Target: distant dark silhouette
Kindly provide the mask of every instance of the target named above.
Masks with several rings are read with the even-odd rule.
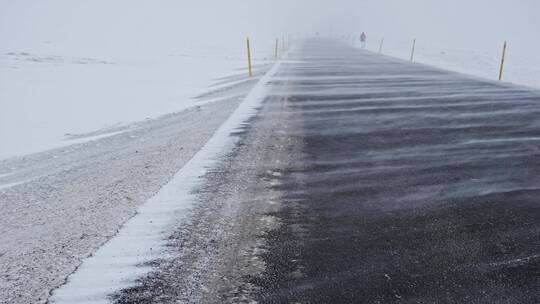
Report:
[[[365,32],[362,32],[362,33],[360,37],[361,45],[362,49],[365,49],[366,48],[367,36]]]

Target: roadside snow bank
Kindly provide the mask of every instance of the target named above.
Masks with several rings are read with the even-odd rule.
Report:
[[[231,149],[234,144],[234,139],[231,134],[240,128],[244,122],[256,112],[256,108],[261,104],[266,94],[266,84],[279,67],[278,62],[257,84],[228,120],[221,126],[207,143],[174,177],[169,183],[165,186],[151,199],[139,209],[138,214],[126,223],[121,229],[118,234],[97,251],[95,255],[87,259],[77,271],[69,277],[66,284],[54,292],[49,300],[53,303],[108,303],[108,295],[120,289],[133,284],[136,279],[148,271],[150,267],[140,267],[155,258],[161,253],[165,243],[164,239],[169,228],[189,215],[189,210],[195,201],[191,191],[201,182],[200,177],[204,175],[206,171],[222,155]]]

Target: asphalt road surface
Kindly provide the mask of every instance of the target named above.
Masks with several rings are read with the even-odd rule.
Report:
[[[307,41],[293,51],[270,82],[271,90],[258,114],[237,135],[238,143],[234,151],[205,177],[206,183],[197,192],[200,202],[190,221],[170,235],[169,250],[173,258],[156,261],[153,272],[135,287],[124,290],[113,297],[116,303],[311,303],[540,303],[540,91],[470,77],[354,49],[337,41],[316,39]]]

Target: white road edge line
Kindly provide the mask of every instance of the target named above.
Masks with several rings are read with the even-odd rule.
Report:
[[[230,151],[234,146],[235,140],[231,133],[239,130],[248,119],[257,113],[257,108],[261,105],[267,93],[267,83],[280,67],[282,61],[278,61],[258,82],[234,112],[223,124],[203,147],[185,166],[176,173],[172,180],[161,189],[157,194],[138,209],[138,214],[124,224],[116,235],[107,242],[92,256],[84,260],[81,266],[72,274],[68,278],[65,284],[52,292],[48,302],[57,304],[70,303],[78,303],[97,304],[110,302],[109,295],[124,288],[134,286],[135,280],[147,274],[152,268],[139,266],[158,257],[164,252],[165,238],[173,225],[183,218],[187,218],[190,209],[194,204],[195,198],[192,192],[202,181],[202,177],[212,165],[216,163],[219,157]]]

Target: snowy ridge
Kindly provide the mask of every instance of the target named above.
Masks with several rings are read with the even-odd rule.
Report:
[[[106,243],[91,257],[85,260],[78,270],[69,277],[66,284],[53,292],[49,300],[50,303],[109,303],[108,295],[120,289],[132,285],[136,279],[149,271],[149,267],[139,267],[160,255],[163,251],[167,229],[179,220],[185,219],[189,209],[194,203],[192,192],[195,186],[199,184],[200,178],[216,160],[234,146],[234,140],[231,134],[256,112],[256,108],[261,104],[266,92],[266,84],[279,68],[279,61],[257,84],[241,104],[198,153],[151,199],[138,210],[138,214],[127,222],[120,230],[117,235]]]

